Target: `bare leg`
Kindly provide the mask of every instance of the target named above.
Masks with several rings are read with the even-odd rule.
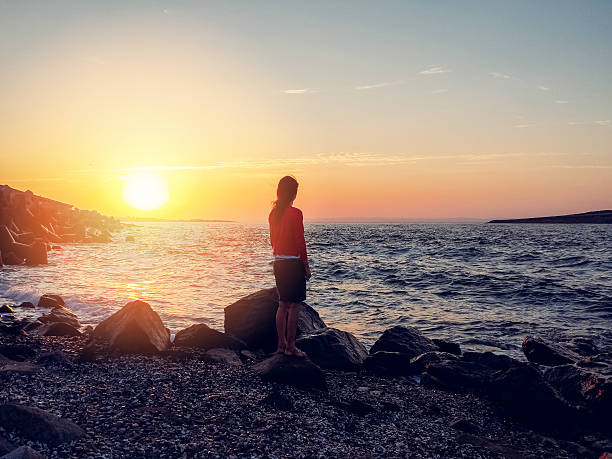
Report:
[[[286,330],[287,332],[287,319],[289,308],[290,303],[279,301],[279,306],[276,315],[276,325],[277,329],[278,341],[277,353],[281,353],[285,352],[287,345]]]
[[[297,331],[297,322],[299,315],[301,303],[290,303],[287,325],[287,344],[285,354],[290,355],[295,355],[301,357],[305,357],[306,354],[295,346],[296,335]]]

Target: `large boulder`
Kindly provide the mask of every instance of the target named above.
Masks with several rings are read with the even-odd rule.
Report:
[[[63,306],[65,305],[64,300],[59,295],[51,294],[45,294],[40,297],[37,307],[52,308]]]
[[[170,344],[170,334],[157,313],[152,309],[148,303],[141,301],[132,301],[99,324],[94,330],[94,339],[107,341],[112,348],[125,353],[155,353],[166,350]]]
[[[71,325],[67,323],[59,322],[45,324],[35,330],[36,334],[43,336],[67,336],[72,337],[81,336],[81,332]]]
[[[60,306],[52,309],[48,314],[44,314],[40,317],[37,320],[43,323],[66,323],[78,329],[81,325],[77,316],[74,312],[67,308]]]
[[[364,368],[370,372],[382,376],[406,376],[411,374],[411,357],[405,354],[397,352],[379,351],[368,355],[369,356],[363,361]]]
[[[326,383],[325,376],[322,370],[306,357],[302,358],[294,356],[287,356],[283,354],[276,354],[253,366],[253,370],[265,381],[275,382],[305,388],[326,389]]]
[[[551,366],[561,365],[574,363],[580,358],[571,352],[559,345],[547,342],[540,338],[528,336],[522,341],[522,349],[525,355],[530,362]]]
[[[316,364],[324,368],[346,370],[355,370],[359,368],[368,354],[364,345],[358,341],[356,337],[350,333],[333,328],[323,328],[301,336],[296,343],[297,347],[306,352],[311,360]]]
[[[14,312],[13,308],[9,305],[7,304],[3,304],[5,305],[0,306],[0,313],[6,313],[10,314],[14,313]]]
[[[27,406],[12,404],[4,404],[0,406],[0,426],[7,430],[16,432],[21,436],[34,441],[38,441],[52,445],[58,445],[62,443],[78,440],[85,436],[85,432],[80,427],[73,423],[41,409]]]
[[[225,320],[224,324],[225,332],[246,342],[247,346],[252,349],[262,348],[267,351],[275,349],[277,345],[277,336],[275,318],[278,307],[278,294],[276,288],[271,288],[258,291],[241,299],[225,308]],[[314,309],[305,303],[302,303],[298,320],[298,335],[315,331],[317,329],[324,328],[325,324]]]
[[[196,324],[178,332],[175,337],[174,342],[174,346],[193,347],[200,348],[205,350],[217,348],[223,348],[239,350],[245,348],[246,344],[242,341],[227,334],[213,329],[204,324]]]
[[[396,326],[384,331],[380,337],[375,343],[370,350],[371,354],[379,351],[398,352],[408,355],[410,357],[415,357],[421,354],[432,351],[436,351],[438,348],[432,340],[422,335],[420,331],[414,327]]]

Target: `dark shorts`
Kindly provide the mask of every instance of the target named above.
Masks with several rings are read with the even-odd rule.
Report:
[[[303,302],[306,298],[306,288],[305,269],[302,260],[298,259],[276,259],[273,264],[273,268],[280,300],[288,302]]]

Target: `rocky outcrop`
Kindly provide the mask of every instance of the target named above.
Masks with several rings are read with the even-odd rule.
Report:
[[[252,369],[265,381],[275,382],[305,388],[326,389],[326,381],[323,371],[316,365],[307,358],[303,358],[281,354],[277,354],[253,366]]]
[[[384,331],[380,338],[377,340],[370,350],[371,354],[379,351],[398,352],[406,355],[409,357],[415,357],[424,353],[437,350],[438,348],[434,342],[425,336],[417,329],[413,327],[395,326]]]
[[[43,314],[40,318],[36,319],[42,323],[65,323],[70,325],[75,328],[79,328],[81,325],[78,319],[78,317],[74,312],[67,308],[60,306],[52,309],[48,314]]]
[[[277,343],[277,337],[275,321],[275,317],[278,306],[278,295],[275,287],[258,291],[241,299],[225,308],[225,332],[245,342],[249,348],[254,349],[262,348],[267,351],[275,350]],[[321,319],[316,311],[305,303],[302,303],[298,323],[298,336],[325,327],[325,323]]]
[[[98,325],[94,330],[94,339],[106,341],[112,349],[127,353],[156,353],[167,349],[170,343],[170,333],[165,327],[158,314],[152,309],[148,303],[141,301],[132,301]]]
[[[311,360],[316,364],[323,368],[346,370],[355,370],[361,367],[363,360],[368,356],[367,351],[364,345],[358,341],[356,337],[350,333],[333,328],[323,328],[301,336],[296,343],[297,347],[306,352]]]
[[[459,344],[452,342],[440,339],[436,339],[432,339],[433,343],[437,346],[438,350],[442,352],[445,352],[456,355],[461,355],[461,348]]]
[[[56,445],[81,439],[85,436],[85,433],[80,427],[73,423],[41,409],[27,406],[12,404],[0,405],[0,424],[4,429],[18,433],[22,437],[52,445]]]
[[[246,343],[225,333],[220,332],[211,328],[204,324],[196,324],[178,332],[175,337],[173,344],[177,346],[201,348],[205,350],[217,348],[223,348],[239,350],[246,347]]]
[[[368,355],[369,356],[363,361],[364,368],[370,372],[382,376],[404,376],[412,374],[411,371],[411,358],[406,354],[398,352],[379,351]]]
[[[53,308],[60,307],[65,305],[64,300],[59,295],[51,294],[43,294],[39,300],[37,306],[41,308]]]
[[[547,342],[540,338],[528,336],[522,341],[522,349],[525,355],[530,362],[551,366],[574,363],[580,358],[559,345]]]

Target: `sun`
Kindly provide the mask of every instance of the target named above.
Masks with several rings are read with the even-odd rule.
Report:
[[[156,174],[148,173],[134,173],[125,177],[123,193],[124,198],[127,203],[136,208],[142,210],[152,210],[161,206],[167,202],[169,197],[167,185],[163,177]]]

